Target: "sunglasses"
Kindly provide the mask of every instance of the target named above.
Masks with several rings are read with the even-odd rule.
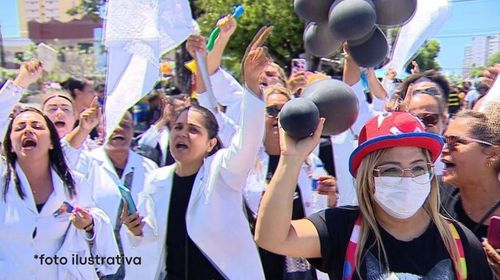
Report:
[[[428,87],[430,88],[422,89],[417,89],[413,91],[413,94],[427,94],[433,96],[441,95],[441,94],[438,88],[434,87]]]
[[[449,150],[455,150],[457,145],[461,144],[465,145],[470,143],[473,142],[488,146],[493,146],[493,144],[486,141],[481,140],[465,136],[448,135],[444,135],[443,138]]]
[[[416,114],[415,116],[427,127],[431,127],[436,126],[439,121],[439,114],[427,113],[425,114]]]
[[[278,117],[279,114],[281,110],[282,109],[276,106],[277,105],[273,105],[271,106],[267,106],[266,108],[266,112],[268,116],[275,117],[275,118]]]

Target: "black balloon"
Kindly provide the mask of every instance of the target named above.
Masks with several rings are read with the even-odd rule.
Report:
[[[341,38],[337,38],[333,36],[329,29],[327,24],[322,24],[310,23],[305,27],[303,38],[304,42],[304,46],[307,51],[317,57],[327,57],[331,54],[341,46],[343,41]]]
[[[412,18],[416,11],[417,5],[417,0],[373,0],[375,6],[377,17],[376,23],[378,24],[386,26],[403,25],[409,21]]]
[[[286,103],[283,107],[279,115],[279,120],[281,125],[288,135],[294,138],[299,139],[304,138],[311,135],[315,130],[317,126],[319,119],[319,112],[317,107],[311,100],[304,98],[299,97],[291,100]]]
[[[367,35],[371,31],[372,31],[375,25],[377,17],[373,3],[369,0],[338,0],[331,6],[329,17],[329,26],[333,34],[337,34],[341,37],[347,40],[357,40]]]
[[[328,12],[332,3],[336,0],[294,0],[294,9],[297,15],[303,19],[308,22],[324,22],[328,21]]]
[[[310,99],[318,108],[320,116],[326,118],[322,134],[325,135],[334,135],[339,134],[346,130],[353,125],[357,118],[359,110],[358,100],[353,90],[346,84],[340,81],[332,79],[327,79],[314,82],[306,87],[302,95],[305,99]]]
[[[386,57],[388,50],[388,45],[386,37],[380,29],[377,26],[374,31],[364,40],[352,41],[348,41],[348,46],[350,54],[353,59],[359,66],[366,67],[375,67],[379,65],[383,62]]]

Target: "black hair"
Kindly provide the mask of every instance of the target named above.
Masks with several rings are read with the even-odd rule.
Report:
[[[75,96],[76,96],[74,91],[77,89],[81,91],[84,89],[86,83],[82,81],[73,78],[69,78],[69,79],[62,83],[63,88],[64,88],[69,91],[72,97],[75,98]]]
[[[49,152],[49,163],[56,173],[62,180],[65,187],[71,197],[76,194],[75,184],[69,168],[66,163],[63,151],[61,147],[59,137],[56,128],[49,118],[37,109],[31,107],[23,108],[17,116],[24,112],[34,112],[42,116],[45,120],[50,133],[50,137],[53,148]],[[4,188],[3,195],[5,201],[7,195],[12,173],[14,176],[13,180],[17,191],[22,200],[26,196],[21,187],[18,175],[15,171],[15,164],[18,156],[12,151],[12,142],[9,135],[11,134],[15,117],[10,119],[3,143],[3,148],[7,167],[4,176]]]
[[[443,94],[443,98],[446,103],[447,101],[450,90],[450,86],[448,81],[445,76],[444,76],[435,70],[427,70],[427,71],[416,73],[411,75],[407,78],[404,81],[399,87],[398,90],[400,93],[400,97],[404,99],[405,98],[408,87],[419,79],[424,78],[428,79],[432,82],[437,84],[441,89]]]
[[[217,142],[213,149],[209,152],[208,156],[212,155],[222,148],[221,140],[218,138],[219,126],[215,117],[213,113],[209,110],[204,107],[197,105],[192,105],[187,107],[180,111],[176,118],[176,121],[183,112],[188,111],[194,111],[199,113],[203,118],[204,122],[204,126],[208,132],[208,138],[211,139],[216,138]]]

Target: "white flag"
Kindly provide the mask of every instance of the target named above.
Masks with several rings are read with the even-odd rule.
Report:
[[[167,52],[179,45],[195,30],[188,0],[108,0],[105,23],[105,43],[108,53],[108,64],[106,82],[106,98],[105,109],[106,137],[110,136],[119,123],[125,112],[151,90],[159,77],[159,60],[161,53]]]
[[[403,72],[406,66],[417,54],[417,52],[426,40],[430,38],[436,34],[449,16],[449,7],[448,0],[418,0],[417,5],[416,12],[413,18],[407,24],[402,27],[395,44],[393,54],[390,62],[382,68],[386,70],[392,68],[399,74]]]

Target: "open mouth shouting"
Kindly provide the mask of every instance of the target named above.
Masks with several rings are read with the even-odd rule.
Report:
[[[61,129],[66,127],[66,122],[62,120],[58,120],[54,122],[54,126],[58,129]]]
[[[121,134],[115,134],[111,137],[111,141],[120,142],[126,141],[125,140],[125,136]]]
[[[184,151],[188,149],[189,148],[187,144],[181,141],[180,141],[178,142],[174,145],[174,146],[177,151]]]
[[[453,173],[456,171],[456,166],[451,160],[446,158],[442,158],[441,160],[444,164],[445,165],[445,169],[443,171],[444,174],[442,175],[445,175]]]
[[[37,142],[36,140],[32,138],[27,137],[22,140],[21,145],[24,150],[31,150],[37,147]]]

